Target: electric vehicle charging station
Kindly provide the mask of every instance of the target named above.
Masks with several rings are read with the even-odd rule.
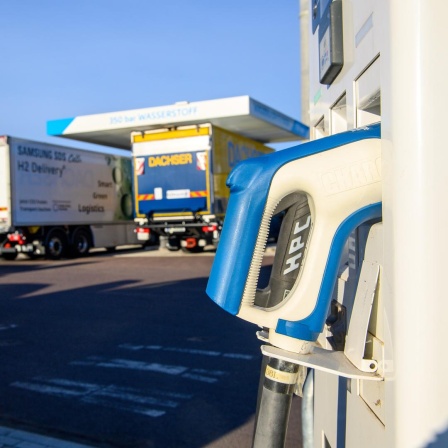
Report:
[[[304,86],[305,107],[309,112],[311,139],[316,141],[240,165],[227,179],[231,191],[228,213],[207,289],[209,296],[225,310],[261,327],[258,336],[264,343],[264,382],[258,408],[253,447],[283,447],[293,386],[303,386],[303,447],[447,447],[448,433],[447,386],[443,328],[448,306],[443,294],[448,243],[443,224],[448,223],[448,207],[444,194],[448,186],[444,172],[448,156],[443,147],[444,109],[448,96],[445,89],[436,89],[443,84],[447,66],[444,46],[448,35],[444,21],[448,5],[432,2],[315,0],[301,2],[301,24],[307,28],[309,46],[302,50],[308,64],[309,84]],[[286,212],[269,286],[258,291],[257,277],[264,250],[263,243],[271,215],[279,210],[279,204]],[[360,150],[353,160],[340,154],[349,137],[357,136]],[[342,199],[352,187],[358,193],[347,199],[353,208],[348,212]],[[334,191],[327,203],[317,190],[326,187]],[[251,230],[241,239],[242,223]],[[320,163],[313,163],[319,155],[325,165],[319,172]],[[279,175],[288,165],[292,175]],[[361,153],[376,145],[370,156]]]

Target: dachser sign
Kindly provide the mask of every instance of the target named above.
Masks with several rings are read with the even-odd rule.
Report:
[[[179,154],[166,155],[156,156],[150,156],[148,159],[148,164],[150,168],[162,166],[162,167],[166,166],[177,165],[183,165],[192,164],[193,162],[192,153],[181,153]]]

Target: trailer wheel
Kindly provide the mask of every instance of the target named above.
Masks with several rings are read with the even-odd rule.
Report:
[[[66,255],[68,246],[68,241],[66,235],[62,230],[56,228],[49,231],[45,243],[45,253],[46,257],[50,259],[57,260],[61,258]]]
[[[13,252],[3,253],[1,255],[5,260],[12,261],[16,259],[18,255],[17,251]]]
[[[178,237],[176,236],[170,236],[167,241],[166,244],[166,248],[170,251],[178,251],[180,248],[180,242]]]
[[[33,252],[32,252],[24,254],[29,258],[29,259],[34,260],[39,258],[39,255]]]
[[[70,248],[70,252],[73,257],[82,257],[88,254],[91,247],[91,239],[88,231],[82,228],[76,228],[73,234]]]

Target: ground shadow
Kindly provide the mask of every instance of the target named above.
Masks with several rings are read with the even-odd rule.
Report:
[[[49,294],[38,294],[45,284],[26,283],[2,285],[0,296],[0,315],[14,326],[0,333],[0,340],[11,341],[0,347],[2,366],[0,374],[1,420],[6,424],[23,426],[73,440],[81,440],[98,446],[123,447],[202,447],[243,425],[254,414],[261,359],[259,344],[255,337],[256,327],[227,314],[205,296],[207,277],[140,286],[130,281],[119,281]],[[160,416],[145,415],[143,409],[160,409]],[[166,373],[168,366],[179,374]]]

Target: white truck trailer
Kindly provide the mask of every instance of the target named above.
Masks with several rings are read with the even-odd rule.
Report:
[[[43,255],[51,259],[58,259],[65,256],[84,256],[93,247],[104,247],[111,250],[117,246],[139,243],[134,232],[132,192],[132,163],[130,157],[100,152],[89,151],[26,140],[1,135],[0,140],[0,234],[1,254],[5,259],[14,260],[20,252],[31,257]]]

